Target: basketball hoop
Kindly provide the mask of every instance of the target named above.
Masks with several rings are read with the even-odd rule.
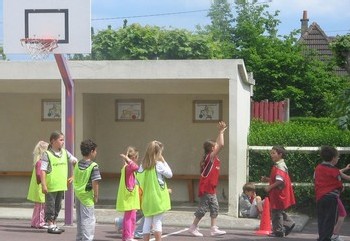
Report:
[[[26,48],[27,52],[31,55],[32,59],[37,60],[43,60],[47,58],[52,51],[53,50],[58,47],[57,43],[57,39],[41,39],[29,38],[25,38],[20,40],[23,47]]]

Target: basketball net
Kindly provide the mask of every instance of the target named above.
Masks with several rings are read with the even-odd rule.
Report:
[[[21,39],[21,43],[24,48],[26,48],[27,51],[33,60],[43,60],[48,58],[49,54],[51,54],[54,49],[58,47],[57,43],[57,39],[43,39],[27,38],[23,38],[25,39]]]

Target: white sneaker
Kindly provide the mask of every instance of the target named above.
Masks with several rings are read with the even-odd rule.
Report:
[[[211,236],[217,236],[226,234],[226,231],[218,230],[220,229],[216,226],[212,226],[214,227],[211,227]]]
[[[117,233],[121,233],[122,231],[122,222],[121,218],[115,218],[115,221],[114,222]]]
[[[189,229],[188,232],[192,234],[194,236],[199,237],[203,237],[203,234],[199,232],[199,231],[198,227],[193,224],[192,224]]]
[[[345,241],[338,235],[334,234],[331,236],[331,240],[334,241]]]

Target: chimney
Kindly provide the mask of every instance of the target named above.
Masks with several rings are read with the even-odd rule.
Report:
[[[308,28],[308,24],[309,20],[307,17],[307,12],[305,9],[303,12],[303,17],[304,18],[300,19],[301,23],[301,36],[306,32]]]

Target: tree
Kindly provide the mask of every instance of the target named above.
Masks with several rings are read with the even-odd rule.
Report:
[[[155,26],[142,26],[138,24],[129,25],[125,22],[122,28],[114,30],[110,27],[92,35],[92,54],[87,56],[75,55],[73,59],[112,60],[119,59],[123,60],[150,59],[213,59],[236,58],[244,60],[247,70],[254,73],[256,82],[254,100],[268,99],[272,101],[278,101],[287,98],[291,99],[291,114],[295,116],[307,116],[324,117],[332,114],[332,104],[343,87],[344,79],[335,75],[330,64],[321,62],[314,53],[303,54],[306,52],[298,42],[297,36],[298,32],[294,31],[286,36],[278,36],[278,11],[271,13],[266,10],[269,5],[257,4],[257,0],[235,0],[235,14],[232,14],[231,6],[227,0],[214,0],[208,14],[211,19],[211,24],[203,27],[198,26],[196,32],[192,32],[182,29],[167,29]]]
[[[85,59],[102,60],[140,60],[163,59],[201,59],[222,58],[222,50],[220,42],[213,42],[211,36],[207,34],[201,34],[193,33],[187,30],[181,29],[171,29],[169,30],[155,26],[142,26],[138,24],[133,24],[129,26],[124,25],[121,29],[114,30],[110,27],[97,33],[92,35],[92,54],[87,56],[79,55],[74,55],[72,59],[79,60]]]
[[[338,65],[341,67],[345,68],[350,75],[350,34],[346,34],[348,35],[339,36],[333,41],[332,41],[330,45],[332,49],[336,56],[336,60]]]
[[[288,36],[277,36],[277,27],[280,22],[277,18],[279,12],[277,10],[272,14],[265,10],[269,6],[258,4],[254,1],[250,3],[244,0],[238,0],[235,7],[238,16],[235,18],[234,37],[235,44],[237,48],[235,52],[234,58],[240,58],[244,59],[247,70],[254,73],[254,77],[256,81],[254,99],[259,101],[264,99],[268,99],[272,101],[279,101],[288,98],[291,100],[291,115],[296,116],[313,116],[318,117],[329,116],[332,112],[332,103],[342,88],[344,80],[333,73],[329,65],[318,60],[314,54],[304,54],[303,46],[298,43],[296,36],[299,32],[295,31]]]
[[[206,35],[212,43],[216,45],[220,49],[216,49],[216,53],[219,53],[214,57],[223,59],[228,58],[232,58],[235,47],[233,39],[233,21],[234,21],[231,7],[227,0],[214,0],[210,8],[207,16],[211,18],[211,24],[204,27],[204,29],[197,25],[197,33],[200,35]]]
[[[350,75],[350,34],[342,36],[338,36],[335,40],[331,42],[331,47],[336,56],[336,61],[339,66],[345,68]],[[350,85],[348,85],[341,94],[335,104],[335,111],[337,118],[338,125],[343,129],[348,130],[350,129]]]

